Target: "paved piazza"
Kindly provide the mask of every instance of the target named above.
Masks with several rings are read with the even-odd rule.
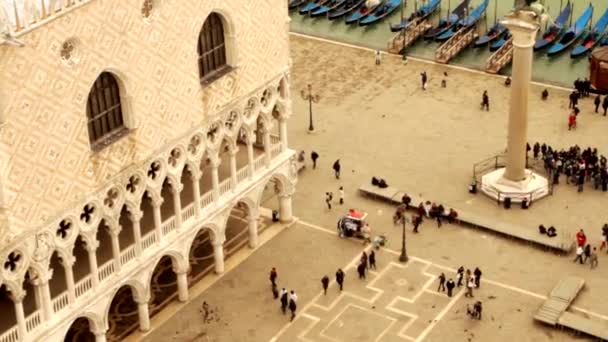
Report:
[[[373,176],[385,178],[389,184],[445,205],[536,229],[537,224],[554,225],[562,232],[573,232],[582,226],[592,244],[599,242],[601,225],[606,221],[607,194],[587,188],[581,195],[561,183],[553,194],[525,211],[515,207],[507,211],[481,195],[471,195],[465,190],[471,178],[471,164],[505,150],[508,92],[501,79],[412,61],[405,65],[397,58],[385,58],[380,68],[373,65],[373,53],[291,36],[293,113],[288,137],[293,149],[316,150],[320,155],[318,168],[312,171],[310,161],[301,174],[294,200],[294,214],[300,219],[289,228],[277,230],[270,227],[260,236],[266,242],[254,250],[243,249],[234,257],[244,261],[227,267],[225,275],[210,275],[201,288],[192,291],[193,299],[186,304],[172,303],[165,312],[152,318],[152,331],[133,335],[127,341],[317,341],[321,342],[416,341],[586,341],[592,340],[533,322],[533,314],[559,280],[568,275],[582,276],[586,283],[570,311],[608,324],[605,290],[608,286],[608,255],[601,253],[596,271],[572,262],[573,256],[562,256],[474,229],[446,224],[439,230],[434,222],[426,221],[416,235],[407,227],[408,264],[397,262],[401,241],[401,229],[392,224],[393,207],[359,196],[355,190]],[[608,154],[608,118],[591,114],[592,101],[584,100],[577,131],[567,132],[567,93],[551,88],[549,102],[540,102],[540,87],[532,87],[529,141],[544,141],[560,148],[575,144],[598,147],[601,153]],[[364,246],[358,241],[336,237],[335,222],[349,207],[367,211],[374,234],[387,234],[388,245],[378,252],[378,269],[369,273],[365,282],[357,279],[355,267]],[[471,300],[460,290],[451,298],[437,292],[437,276],[444,271],[449,279],[460,265],[473,269],[478,266],[483,271],[482,284]],[[295,290],[299,297],[297,318],[292,323],[280,312],[279,303],[272,299],[267,275],[273,265],[279,270],[279,286]],[[322,100],[313,110],[317,134],[307,135],[308,105],[299,98],[299,92],[310,81]],[[335,202],[331,211],[325,207],[324,192],[337,192],[340,185],[346,188],[346,205]],[[466,318],[466,305],[476,300],[484,302],[483,321]],[[338,266],[346,269],[345,290],[340,294],[332,279]],[[478,107],[484,88],[490,93],[491,112],[481,112]],[[214,308],[213,319],[205,323],[199,309],[205,300]],[[424,69],[430,76],[430,88],[425,92],[419,88],[419,73]],[[334,179],[330,165],[339,157],[342,163],[342,179]],[[332,280],[327,296],[322,295],[320,280],[327,273]],[[447,90],[438,87],[444,70],[449,73]],[[276,199],[269,199],[264,205],[276,209]]]

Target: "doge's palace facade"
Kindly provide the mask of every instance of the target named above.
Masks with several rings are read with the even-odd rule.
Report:
[[[280,221],[292,221],[291,197],[296,183],[295,157],[287,142],[287,121],[291,114],[287,3],[283,0],[0,0],[0,261],[0,342],[26,341],[119,340],[136,329],[149,330],[150,318],[172,300],[187,301],[190,287],[210,272],[223,273],[225,259],[246,243],[253,249],[266,222],[260,215],[261,202],[276,196]]]

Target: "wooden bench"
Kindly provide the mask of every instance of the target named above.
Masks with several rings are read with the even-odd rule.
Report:
[[[577,315],[573,314],[569,312],[565,312],[559,317],[558,324],[561,326],[569,328],[576,331],[608,341],[608,324],[596,321]]]
[[[554,326],[557,325],[560,318],[566,311],[581,290],[584,285],[584,279],[570,276],[563,279],[554,287],[546,301],[540,306],[535,315],[534,319]]]

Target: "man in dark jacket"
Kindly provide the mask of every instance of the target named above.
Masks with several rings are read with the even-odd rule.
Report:
[[[340,161],[339,159],[335,161],[333,165],[333,171],[334,169],[336,179],[340,179],[340,170],[341,168]]]

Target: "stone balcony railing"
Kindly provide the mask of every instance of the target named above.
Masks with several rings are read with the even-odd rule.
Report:
[[[86,303],[81,298],[94,293],[96,288],[104,288],[103,283],[114,282],[113,278],[119,273],[123,273],[130,268],[138,268],[130,263],[137,258],[135,243],[121,252],[120,257],[120,268],[116,267],[114,258],[99,266],[97,274],[99,286],[93,287],[93,273],[75,283],[75,293],[76,301],[70,305],[68,290],[52,299],[52,312],[57,315],[69,314],[66,308],[74,309]],[[17,325],[6,331],[0,337],[0,342],[7,342],[28,341],[37,334],[36,330],[46,326],[41,317],[41,310],[37,310],[25,318],[26,328],[30,338],[20,340]],[[153,230],[141,237],[141,244],[142,256],[147,252],[155,251],[162,245],[157,242],[156,231]],[[229,178],[219,183],[220,202],[231,199],[239,194],[233,191],[233,184]],[[181,209],[182,225],[185,225],[197,219],[195,213],[195,203],[191,203]],[[162,234],[161,243],[176,229],[175,222],[175,216],[171,216],[162,222],[161,230]],[[201,214],[207,214],[213,207],[213,189],[201,196],[200,201]],[[247,165],[237,171],[237,188],[245,186],[254,181],[249,178],[250,167]],[[267,167],[264,153],[254,159],[254,175],[261,174]],[[273,139],[275,143],[269,148],[273,164],[283,151],[280,141]],[[57,318],[52,320],[56,322]]]
[[[0,2],[0,6],[3,7],[4,11],[0,10],[0,22],[3,18],[10,26],[16,37],[24,33],[44,24],[95,0],[15,0],[13,1],[4,1]]]

